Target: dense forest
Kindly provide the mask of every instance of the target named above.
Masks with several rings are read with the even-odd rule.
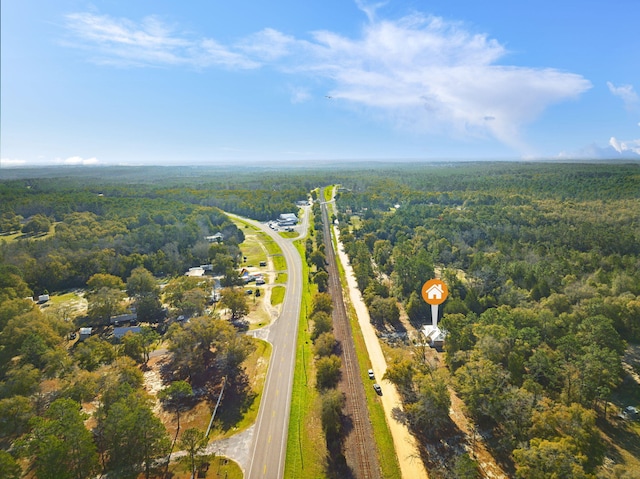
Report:
[[[435,367],[412,345],[411,354],[390,362],[387,377],[399,387],[409,425],[420,440],[430,473],[437,477],[478,477],[477,469],[459,460],[459,451],[448,451],[452,459],[436,465],[429,451],[446,448],[447,439],[458,433],[448,419],[450,387],[463,399],[466,410],[504,468],[514,477],[638,478],[615,449],[616,442],[638,443],[640,429],[634,422],[615,419],[625,406],[640,406],[640,388],[628,379],[624,353],[640,341],[640,166],[636,163],[454,163],[425,165],[377,164],[311,169],[154,168],[69,168],[4,171],[0,187],[0,468],[7,477],[20,477],[21,464],[40,477],[90,477],[98,471],[119,471],[120,477],[135,477],[137,466],[168,452],[170,438],[151,413],[148,398],[142,393],[140,369],[159,330],[151,326],[135,341],[129,338],[117,347],[97,336],[71,348],[68,335],[82,324],[103,325],[126,304],[158,321],[161,301],[177,314],[202,315],[210,286],[182,276],[188,268],[209,263],[232,284],[243,234],[224,212],[265,220],[293,210],[315,187],[338,183],[337,214],[341,236],[374,323],[382,333],[402,330],[402,317],[418,328],[431,321],[430,311],[420,296],[422,283],[438,274],[448,284],[450,296],[441,309],[441,324],[448,332],[444,348],[445,368]],[[225,321],[204,317],[185,329],[174,326],[163,334],[178,360],[172,365],[176,381],[195,386],[203,394],[214,394],[221,375],[238,378],[230,387],[240,398],[247,384],[240,363],[252,349]],[[42,309],[26,297],[62,292],[81,287],[90,305],[86,316],[73,318],[63,309]],[[322,293],[327,284],[321,240],[306,242],[307,261],[315,268],[312,279]],[[323,309],[314,305],[314,345],[320,358],[332,359],[333,340],[323,328]],[[90,423],[77,404],[97,398],[99,405]],[[210,243],[204,237],[222,233],[224,244]],[[630,448],[639,465],[640,450]],[[86,458],[71,464],[69,457]]]
[[[610,451],[599,429],[608,430],[612,408],[619,411],[629,399],[637,407],[638,390],[623,399],[620,394],[625,376],[622,360],[627,344],[640,342],[640,169],[637,165],[507,164],[503,165],[464,165],[415,171],[387,171],[385,177],[363,177],[353,183],[343,182],[338,202],[341,236],[372,318],[381,331],[402,329],[394,304],[399,304],[416,327],[431,322],[430,311],[420,296],[421,285],[437,272],[448,284],[450,295],[444,306],[441,324],[448,334],[444,347],[450,377],[445,377],[419,355],[392,363],[386,375],[400,389],[411,426],[422,441],[440,443],[454,432],[448,417],[449,402],[446,387],[452,385],[480,430],[491,439],[494,453],[516,477],[594,477]],[[452,477],[445,466],[440,468],[441,477]],[[627,477],[638,477],[621,466]],[[474,470],[466,477],[477,477]]]

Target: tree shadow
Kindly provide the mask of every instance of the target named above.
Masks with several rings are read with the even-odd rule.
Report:
[[[216,417],[216,421],[225,432],[236,426],[242,419],[259,395],[250,388],[249,377],[243,369],[231,378],[228,377],[221,402]],[[219,387],[216,392],[212,389],[208,395],[209,401],[213,410],[218,399],[219,393]]]
[[[639,434],[632,429],[628,421],[620,419],[621,420],[607,421],[598,421],[598,423],[603,432],[609,437],[614,444],[623,449],[635,457],[640,457],[640,445]],[[613,448],[608,448],[607,455],[612,457],[617,455],[616,459],[623,460],[618,451]]]
[[[396,406],[396,407],[392,408],[392,418],[399,423],[405,425],[409,426],[408,418],[406,412],[400,408]]]
[[[338,435],[327,434],[326,439],[326,444],[328,453],[325,472],[329,479],[355,479],[355,473],[348,464],[346,459],[344,447],[346,438],[353,430],[354,426],[351,417],[343,415],[341,417],[341,431]]]

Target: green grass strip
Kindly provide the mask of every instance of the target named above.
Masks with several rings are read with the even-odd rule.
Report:
[[[285,271],[287,268],[287,266],[285,258],[281,255],[273,255],[272,258],[275,272],[276,271]]]
[[[303,292],[299,322],[298,337],[288,436],[284,478],[289,479],[309,478],[318,479],[326,478],[326,471],[325,467],[327,454],[324,435],[320,426],[319,413],[319,394],[313,385],[315,375],[314,370],[312,345],[307,317],[307,313],[310,309],[312,295],[315,290],[315,285],[310,285],[308,280],[309,268],[304,259],[304,241],[295,241],[295,245],[303,260]]]
[[[283,303],[285,294],[285,289],[287,289],[283,286],[274,286],[271,292],[271,304],[274,306]]]

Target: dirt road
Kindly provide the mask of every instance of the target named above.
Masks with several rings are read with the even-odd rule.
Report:
[[[342,244],[338,239],[338,257],[344,268],[349,288],[349,297],[356,311],[372,366],[377,382],[381,385],[383,393],[381,398],[386,417],[393,439],[403,479],[428,479],[428,474],[420,458],[415,439],[410,433],[406,426],[394,419],[393,410],[397,408],[402,408],[401,400],[394,385],[390,382],[382,379],[387,367],[386,361],[376,333],[370,321],[369,313],[357,285],[354,274],[343,248]],[[335,234],[339,239],[339,231],[334,227]]]

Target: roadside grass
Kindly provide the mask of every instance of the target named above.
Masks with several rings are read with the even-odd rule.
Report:
[[[620,473],[624,471],[640,471],[640,421],[621,420],[613,419],[601,427],[607,448],[607,455],[612,461],[606,466],[599,467],[597,471],[597,477],[604,479],[614,479],[628,476],[621,476]]]
[[[21,231],[12,231],[8,232],[0,233],[0,241],[5,240],[8,242],[15,240],[17,237],[22,235]]]
[[[272,258],[274,266],[274,270],[277,271],[285,271],[287,268],[286,261],[282,255],[281,253],[280,253],[276,255],[272,255]]]
[[[288,479],[309,478],[319,479],[326,478],[326,468],[327,452],[325,439],[320,420],[320,396],[315,386],[315,369],[310,331],[307,314],[311,307],[311,297],[317,290],[316,285],[309,284],[308,280],[309,268],[304,259],[304,241],[295,241],[295,245],[302,259],[303,276],[303,290],[299,323],[295,370],[291,406],[284,477]]]
[[[267,249],[268,255],[282,255],[282,251],[276,242],[270,237],[263,232],[259,232],[263,239],[263,243]],[[286,267],[282,269],[286,269]]]
[[[271,322],[271,316],[264,306],[266,306],[262,298],[264,297],[264,288],[255,288],[261,290],[261,295],[260,300],[256,300],[255,292],[251,297],[254,299],[249,300],[249,306],[251,309],[251,318],[249,322],[249,329],[251,330],[261,328],[265,326]]]
[[[287,273],[278,273],[276,279],[275,278],[275,283],[286,284],[288,277]]]
[[[284,238],[289,238],[289,239],[298,237],[299,234],[297,232],[293,231],[286,231],[284,232],[279,232],[280,236],[281,236]]]
[[[378,458],[384,478],[397,478],[402,477],[392,436],[387,423],[384,409],[381,402],[372,387],[367,387],[371,381],[368,377],[367,371],[371,366],[370,360],[364,339],[358,320],[357,314],[348,294],[345,294],[346,303],[362,380],[365,385],[365,393],[371,422],[377,447]],[[349,292],[346,275],[342,264],[338,259],[337,263],[339,271],[341,284],[344,291]],[[337,252],[337,239],[332,227],[331,229],[332,242]]]
[[[205,456],[199,456],[199,461],[210,463],[205,475],[201,476],[196,473],[196,477],[203,477],[206,479],[223,478],[228,479],[243,479],[243,473],[239,465],[230,459],[213,454]],[[172,479],[191,479],[191,474],[189,467],[188,459],[184,457],[170,465],[169,469]],[[153,478],[165,478],[163,470],[160,475],[152,475]],[[143,473],[137,477],[141,479],[145,477]]]
[[[281,304],[284,300],[285,292],[286,288],[283,286],[275,286],[272,288],[271,295],[271,304],[274,306]]]

